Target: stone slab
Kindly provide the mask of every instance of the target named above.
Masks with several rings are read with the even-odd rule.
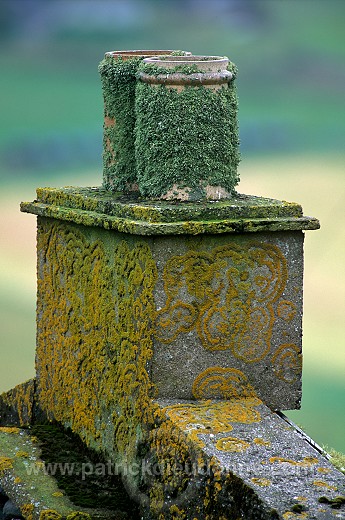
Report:
[[[160,480],[164,501],[162,508],[168,511],[179,510],[180,518],[220,518],[224,519],[243,518],[247,520],[266,519],[296,520],[303,519],[345,519],[345,476],[335,468],[317,446],[312,444],[307,436],[284,418],[271,411],[257,397],[230,401],[194,401],[160,400],[156,401],[176,430],[180,430],[190,447],[190,457],[186,458],[182,451],[175,451],[175,461],[166,464],[169,454],[169,448],[158,445],[147,459],[149,465],[160,464],[161,470]],[[185,477],[189,485],[181,485]],[[214,492],[206,492],[208,485]],[[173,478],[174,472],[178,473],[178,478]]]
[[[196,203],[182,202],[174,203],[163,201],[133,200],[121,194],[113,194],[100,187],[81,188],[77,187],[67,187],[63,188],[38,188],[36,201],[21,203],[21,211],[43,216],[55,218],[89,226],[101,227],[127,233],[142,235],[192,234],[248,233],[267,231],[318,229],[320,225],[318,220],[312,217],[304,216],[300,204],[260,197],[239,194],[228,200]]]

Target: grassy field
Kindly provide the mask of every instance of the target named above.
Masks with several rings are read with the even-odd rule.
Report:
[[[345,452],[345,417],[343,411],[345,396],[344,316],[345,312],[345,282],[343,274],[345,259],[345,243],[344,228],[342,224],[344,193],[343,177],[344,173],[343,160],[338,156],[288,156],[247,159],[241,165],[241,181],[238,192],[267,196],[301,203],[305,214],[317,217],[321,222],[321,230],[306,232],[305,249],[304,318],[304,369],[302,410],[287,413],[295,422],[303,427],[317,442]],[[2,339],[2,362],[0,366],[0,390],[6,390],[34,375],[35,323],[35,216],[19,213],[18,207],[20,200],[32,200],[35,196],[33,183],[9,184],[1,194],[1,235],[0,308]],[[72,172],[59,175],[50,185],[96,185],[101,183],[100,171],[87,173]]]

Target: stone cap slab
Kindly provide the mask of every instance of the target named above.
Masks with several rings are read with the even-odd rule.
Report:
[[[336,518],[345,519],[345,476],[332,465],[321,449],[283,414],[273,412],[256,397],[226,401],[183,401],[158,399],[157,403],[177,429],[181,431],[196,450],[201,450],[214,465],[212,473],[224,476],[229,475],[231,485],[227,488],[233,498],[240,504],[246,518],[287,520],[308,519],[326,520]],[[203,474],[208,470],[201,464],[193,466],[195,476]],[[223,501],[227,498],[223,493]]]
[[[220,201],[189,202],[136,199],[120,194],[112,193],[101,187],[64,187],[62,188],[37,188],[37,199],[32,202],[22,202],[21,211],[41,216],[54,218],[88,226],[102,227],[106,229],[138,235],[202,234],[241,233],[267,231],[294,231],[318,229],[320,225],[318,219],[303,215],[302,207],[296,203],[249,195],[237,194],[233,198]]]

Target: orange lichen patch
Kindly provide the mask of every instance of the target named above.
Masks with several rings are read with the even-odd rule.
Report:
[[[251,478],[251,480],[253,483],[262,487],[266,487],[271,485],[271,480],[264,478]]]
[[[20,484],[22,481],[23,480],[19,477],[17,477],[14,479],[14,483],[16,484]]]
[[[52,496],[57,497],[63,497],[64,495],[65,494],[61,491],[57,491],[53,493],[52,492]]]
[[[15,427],[0,427],[0,433],[13,434],[19,434],[21,430],[19,428]]]
[[[247,442],[237,438],[231,437],[223,437],[225,438],[218,439],[216,443],[215,442],[216,449],[220,451],[237,452],[242,452],[246,450],[250,447],[250,443]]]
[[[330,490],[337,491],[338,488],[335,486],[330,485],[325,482],[321,480],[314,480],[312,484],[318,487],[326,488]]]
[[[7,457],[2,457],[1,455],[0,460],[0,473],[4,472],[4,471],[12,468],[13,466],[13,461],[11,458]]]
[[[298,501],[303,502],[307,500],[307,497],[303,496],[298,496],[297,499]]]
[[[207,399],[218,398],[227,399],[243,397],[256,397],[256,393],[253,387],[248,382],[247,378],[244,373],[237,369],[232,368],[210,367],[198,375],[194,381],[192,389],[193,395],[196,399],[209,398]]]
[[[295,466],[304,467],[309,467],[313,465],[318,463],[320,461],[316,458],[307,456],[308,457],[304,457],[302,461],[297,461],[281,457],[280,457],[274,456],[276,457],[271,457],[268,462],[274,463],[278,462],[279,463],[287,463]]]
[[[294,344],[288,343],[290,344],[284,344],[279,347],[275,353],[272,358],[272,362],[274,371],[277,377],[287,383],[292,383],[300,377],[302,368],[302,359],[301,348]]]
[[[205,446],[204,442],[199,438],[199,434],[212,434],[229,432],[233,429],[232,422],[248,423],[259,422],[261,419],[260,413],[253,408],[263,403],[257,398],[244,398],[231,401],[213,402],[209,401],[199,402],[196,404],[174,405],[163,408],[169,418],[191,437],[195,443],[201,447]]]
[[[316,470],[320,473],[326,474],[330,472],[331,471],[329,468],[321,467],[320,467]]]

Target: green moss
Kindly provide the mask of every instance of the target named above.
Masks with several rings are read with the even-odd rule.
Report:
[[[129,195],[114,194],[101,187],[90,188],[67,187],[63,188],[41,188],[37,190],[38,200],[31,203],[22,203],[20,210],[42,216],[55,218],[88,226],[93,226],[138,235],[205,234],[236,233],[268,231],[298,231],[304,229],[319,229],[318,219],[303,216],[301,206],[295,203],[288,203],[266,198],[236,194],[230,199],[215,202],[201,201],[197,203],[156,200],[134,200]]]
[[[200,70],[196,64],[188,65],[185,64],[181,65],[177,65],[173,68],[169,68],[161,66],[158,66],[154,63],[143,63],[140,67],[140,72],[156,76],[170,74],[178,72],[182,73],[186,75],[194,74],[200,72]]]
[[[237,116],[237,99],[234,82],[229,83],[229,87],[215,93],[201,87],[197,89],[187,90],[176,97],[172,91],[168,90],[157,99],[145,100],[149,104],[155,103],[154,113],[155,117],[144,123],[146,116],[152,116],[152,110],[147,113],[147,105],[143,100],[146,91],[145,86],[138,90],[138,101],[135,92],[137,80],[136,76],[143,56],[137,56],[124,60],[120,57],[116,60],[109,54],[99,64],[104,100],[103,166],[103,185],[107,190],[127,192],[136,189],[137,178],[142,195],[159,196],[166,191],[166,186],[147,186],[147,178],[151,172],[145,170],[145,175],[143,180],[143,166],[151,157],[156,160],[155,152],[147,159],[148,150],[147,145],[151,146],[153,136],[144,137],[146,131],[158,124],[156,138],[164,131],[165,137],[164,142],[158,139],[154,148],[159,148],[161,159],[153,169],[158,172],[164,164],[164,175],[168,172],[174,182],[185,184],[196,191],[200,189],[200,180],[227,188],[231,193],[238,181],[237,166],[239,162]],[[191,74],[199,71],[196,65],[177,66],[176,71]],[[155,74],[166,71],[153,65],[145,65],[143,70]],[[136,117],[141,128],[137,132],[137,155],[134,154],[134,145]],[[181,164],[180,152],[184,153],[186,149],[190,150],[190,157],[186,156]],[[167,117],[170,122],[168,132],[164,127],[164,121]],[[171,116],[181,110],[181,116],[177,121]],[[235,66],[231,63],[228,68],[235,75]],[[182,166],[181,175],[175,173]],[[196,164],[197,173],[193,172]],[[136,163],[139,157],[138,168]],[[197,147],[198,153],[194,154]]]
[[[307,509],[305,505],[297,503],[291,507],[291,511],[297,513],[301,513]]]
[[[239,160],[239,142],[237,122],[237,99],[234,83],[230,82],[229,88],[224,87],[214,91],[203,86],[197,87],[188,86],[179,92],[175,89],[160,85],[152,87],[145,83],[138,83],[136,90],[136,152],[138,184],[142,195],[150,197],[160,197],[175,186],[198,191],[198,197],[203,196],[203,190],[206,185],[220,186],[233,193],[239,179],[237,172]]]
[[[339,452],[332,448],[327,448],[329,447],[325,446],[324,449],[329,455],[331,458],[331,463],[340,471],[345,474],[345,454]]]
[[[140,55],[123,58],[119,56],[115,58],[107,53],[98,68],[101,78],[104,102],[103,162],[103,186],[110,191],[131,191],[136,182],[136,168],[134,148],[135,104],[135,88],[137,80],[136,76],[139,64],[145,56]],[[175,51],[173,55],[184,55],[185,51]]]
[[[134,108],[136,77],[137,69],[142,57],[135,57],[125,60],[121,58],[115,60],[110,56],[106,56],[99,65],[104,99],[104,112],[105,118],[103,140],[103,185],[108,189],[114,191],[128,191],[129,187],[136,181],[136,170],[134,152],[134,131],[135,119]]]
[[[325,496],[322,496],[318,499],[319,503],[322,503],[330,505],[332,509],[340,509],[345,503],[345,496],[338,496],[333,498],[329,498]]]

